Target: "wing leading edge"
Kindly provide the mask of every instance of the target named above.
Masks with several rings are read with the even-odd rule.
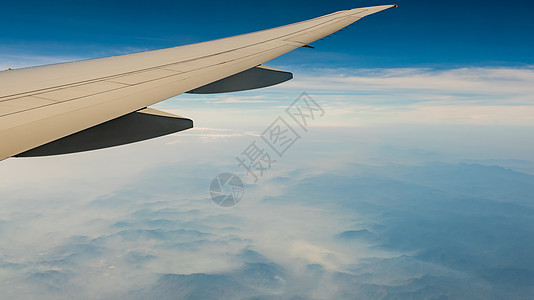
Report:
[[[196,44],[112,57],[0,72],[0,160],[24,153],[41,146],[143,109],[151,105],[185,92],[196,91],[212,92],[220,89],[226,91],[236,90],[235,83],[228,88],[227,82],[233,81],[224,79],[251,69],[272,59],[329,35],[369,15],[397,5],[386,5],[341,11],[309,20],[267,30]],[[258,82],[241,85],[241,89],[265,86],[285,81],[281,77],[288,77],[287,72],[279,71],[277,77],[261,75],[257,78],[269,78],[269,82]],[[121,121],[114,124],[125,124]]]

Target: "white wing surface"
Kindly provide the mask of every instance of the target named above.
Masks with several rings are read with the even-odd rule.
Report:
[[[236,79],[239,74],[246,71],[268,81],[264,86],[287,80],[290,73],[259,66],[272,59],[329,35],[368,15],[390,8],[395,5],[387,5],[341,11],[306,21],[266,30],[197,44],[104,58],[80,61],[0,72],[0,160],[13,156],[29,153],[36,148],[67,138],[72,135],[92,128],[119,118],[139,111],[151,105],[185,92],[206,90],[210,93],[219,88],[221,81],[232,76],[230,82],[244,82]],[[173,117],[162,114],[154,114],[166,118]]]

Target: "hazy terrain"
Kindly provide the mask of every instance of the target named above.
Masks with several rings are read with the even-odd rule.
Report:
[[[0,197],[0,293],[2,298],[199,299],[477,299],[528,299],[534,292],[534,201],[534,175],[527,174],[532,162],[514,160],[486,161],[482,150],[480,160],[457,159],[425,149],[405,149],[401,144],[380,146],[366,139],[378,135],[345,128],[315,128],[282,158],[254,185],[232,160],[257,136],[246,134],[217,135],[206,128],[137,145],[84,154],[45,159],[19,159],[4,161],[0,167],[3,181]],[[246,181],[245,195],[238,207],[222,209],[212,203],[208,195],[209,181],[223,171],[236,172]]]

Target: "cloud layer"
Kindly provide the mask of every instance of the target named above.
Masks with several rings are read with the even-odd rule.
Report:
[[[217,137],[215,142],[202,134],[178,135],[126,147],[53,158],[7,160],[0,167],[4,180],[1,187],[0,231],[2,235],[0,263],[1,292],[9,297],[26,298],[175,299],[213,298],[230,299],[270,298],[291,299],[297,297],[313,299],[358,297],[364,299],[451,297],[478,299],[499,298],[527,298],[531,293],[534,268],[529,257],[534,248],[531,237],[534,232],[532,226],[534,181],[532,176],[493,165],[511,163],[506,161],[461,163],[448,152],[436,153],[386,144],[395,141],[388,137],[376,143],[371,138],[375,133],[316,127],[263,177],[258,184],[247,184],[243,201],[235,209],[221,209],[210,201],[207,189],[212,178],[220,172],[232,171],[246,179],[247,175],[234,164],[234,156],[256,136],[244,134]],[[214,134],[228,131],[210,130]]]

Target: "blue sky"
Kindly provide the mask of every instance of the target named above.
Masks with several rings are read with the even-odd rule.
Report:
[[[0,42],[2,54],[18,54],[76,57],[95,57],[138,50],[154,49],[203,41],[287,24],[343,9],[372,5],[391,4],[383,1],[337,1],[331,4],[320,1],[266,1],[259,5],[249,2],[191,1],[9,1],[3,4],[4,13],[0,23]],[[500,66],[533,64],[531,50],[534,46],[534,23],[529,12],[534,8],[534,4],[529,1],[516,1],[505,3],[494,1],[449,1],[443,2],[398,0],[399,7],[368,18],[332,37],[316,43],[319,52],[328,54],[315,55],[306,49],[279,59],[280,63],[286,62],[332,66],[377,67],[412,67],[417,66],[444,67],[474,65],[496,65]]]
[[[532,2],[458,1],[398,1],[398,8],[367,17],[340,32],[314,44],[316,49],[299,49],[266,64],[293,72],[296,78],[286,83],[265,89],[218,95],[180,95],[154,106],[195,120],[195,129],[135,144],[65,156],[9,159],[0,162],[0,295],[20,299],[150,299],[295,299],[529,299],[534,292],[534,201],[534,106],[533,31]],[[0,19],[0,69],[106,56],[187,44],[291,23],[342,9],[389,3],[374,1],[277,1],[232,3],[209,1],[47,1],[3,2],[3,15]],[[305,91],[323,108],[325,115],[314,120],[305,132],[292,122],[301,137],[256,183],[235,160],[253,141],[260,144],[263,131],[279,117],[287,117],[285,109]],[[223,172],[235,172],[245,183],[245,196],[237,207],[222,209],[211,202],[208,191],[212,178]]]

